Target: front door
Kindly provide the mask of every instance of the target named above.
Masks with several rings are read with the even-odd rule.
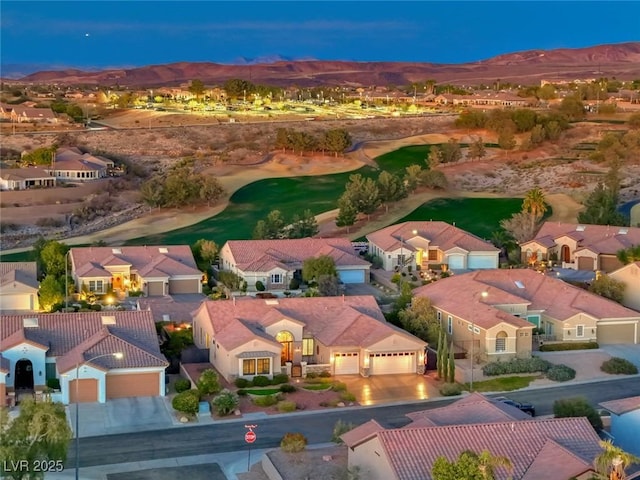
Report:
[[[288,362],[292,362],[293,356],[293,336],[290,332],[286,331],[280,331],[276,336],[276,340],[282,345],[281,356],[281,365],[284,366]]]
[[[32,390],[34,386],[33,366],[31,361],[27,359],[23,359],[16,362],[15,373],[15,389],[27,389]]]
[[[562,262],[569,263],[570,263],[570,250],[569,246],[565,245],[563,245],[561,251],[561,258]]]

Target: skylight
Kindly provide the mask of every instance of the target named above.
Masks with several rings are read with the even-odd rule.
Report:
[[[524,289],[525,287],[523,283],[519,280],[517,280],[514,282],[516,286],[520,289]]]
[[[122,252],[120,248],[112,248],[112,253],[115,254],[122,254]]]
[[[103,316],[101,317],[102,321],[102,325],[114,325],[116,324],[116,320],[115,316]]]
[[[23,327],[26,328],[34,328],[38,327],[38,319],[37,317],[33,317],[31,318],[24,318],[23,321]]]
[[[164,254],[168,253],[168,249],[164,247],[159,247],[159,253],[163,253]]]
[[[278,305],[279,303],[277,299],[266,299],[265,302],[266,305]]]
[[[628,228],[620,228],[618,232],[618,234],[625,235],[628,233]]]
[[[577,231],[581,232],[585,230],[586,226],[584,225],[577,225],[576,230]]]

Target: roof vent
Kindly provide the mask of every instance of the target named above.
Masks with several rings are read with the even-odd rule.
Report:
[[[102,323],[102,325],[115,325],[116,323],[116,317],[114,316],[103,316],[101,317]]]
[[[618,234],[625,235],[628,233],[628,228],[620,228],[618,232]]]
[[[587,228],[586,227],[585,225],[577,225],[576,227],[576,231],[582,232],[583,231]]]
[[[517,280],[514,282],[516,286],[520,289],[524,289],[525,287],[523,283],[519,280]]]
[[[162,320],[166,322],[170,321],[170,315],[168,314],[163,314],[162,316]]]
[[[164,247],[159,247],[159,253],[165,254],[168,253],[168,249]]]
[[[31,317],[27,318],[23,318],[23,327],[26,328],[37,328],[38,326],[38,318],[36,317]]]
[[[266,305],[278,305],[279,303],[277,299],[266,299],[265,302]]]
[[[112,248],[112,253],[115,254],[122,254],[122,252],[120,248]]]

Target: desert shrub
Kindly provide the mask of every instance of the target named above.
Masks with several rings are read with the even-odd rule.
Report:
[[[292,401],[286,401],[282,400],[284,401],[279,401],[277,404],[277,409],[279,412],[286,413],[295,411],[297,407],[296,403]]]
[[[551,363],[538,357],[533,357],[529,358],[518,358],[502,362],[503,361],[492,362],[485,365],[482,369],[484,375],[489,376],[508,374],[533,373],[536,372],[546,372],[551,367]]]
[[[60,380],[57,378],[50,378],[46,380],[46,384],[48,388],[56,390],[60,390]]]
[[[236,378],[234,382],[235,386],[239,388],[245,388],[251,386],[251,381],[248,380],[244,378]]]
[[[189,379],[183,378],[181,378],[175,381],[174,387],[176,392],[179,393],[186,391],[191,389],[191,383]]]
[[[44,218],[40,218],[34,223],[38,226],[43,227],[60,227],[64,225],[64,220],[49,217],[45,217]]]
[[[253,399],[253,403],[258,406],[265,407],[269,407],[277,404],[278,400],[275,395],[267,395],[263,396],[260,396]]]
[[[342,435],[356,427],[356,425],[352,423],[343,422],[342,420],[338,420],[334,426],[332,433],[331,441],[338,444],[342,444],[343,442],[341,438]]]
[[[601,418],[597,411],[589,404],[586,398],[580,397],[576,397],[574,398],[561,399],[555,401],[553,407],[553,411],[555,418],[580,417],[587,417],[592,426],[597,430],[601,430],[603,426]]]
[[[446,396],[453,396],[460,395],[462,392],[462,387],[460,384],[454,383],[446,383],[444,384],[443,384],[439,391],[441,395]]]
[[[349,402],[355,402],[356,400],[356,396],[352,393],[347,391],[340,393],[340,398],[342,401]]]
[[[238,389],[236,393],[237,395],[242,396],[247,396],[248,394],[248,392],[244,389]]]
[[[257,282],[256,280],[255,286],[257,291],[262,292],[266,290],[265,286],[263,282],[258,280]]]
[[[263,387],[268,386],[271,384],[271,380],[267,377],[265,376],[259,375],[254,377],[252,382],[254,386],[259,387]]]
[[[199,401],[200,399],[198,391],[194,390],[188,390],[183,392],[179,393],[173,398],[172,403],[172,407],[176,410],[180,412],[188,414],[193,415],[197,414],[199,407]]]
[[[328,370],[324,370],[317,375],[321,378],[328,378],[332,376],[330,372]]]
[[[563,364],[553,365],[546,373],[547,378],[554,381],[562,382],[571,380],[575,378],[576,372],[575,370]]]
[[[239,403],[239,399],[237,394],[235,394],[227,389],[224,389],[217,395],[211,400],[211,405],[215,410],[218,415],[223,416],[229,415],[232,412],[238,407]]]
[[[283,393],[292,393],[296,391],[297,389],[294,385],[288,384],[282,384],[279,389]]]
[[[271,381],[272,386],[273,385],[277,385],[281,384],[286,383],[290,380],[287,374],[276,374]]]
[[[212,369],[207,369],[202,372],[197,382],[197,387],[201,394],[206,395],[214,394],[220,392],[221,388],[218,378],[217,373]]]
[[[345,383],[341,382],[336,382],[332,385],[331,389],[336,392],[346,392],[347,388],[347,386]]]
[[[544,344],[539,347],[540,351],[555,351],[576,350],[591,349],[595,349],[599,348],[598,342],[572,342],[570,343],[564,343]]]
[[[296,453],[305,450],[307,443],[308,443],[306,438],[303,434],[299,433],[286,433],[280,443],[280,448],[284,451],[290,453]]]
[[[601,365],[601,371],[611,374],[623,374],[632,375],[638,373],[638,368],[632,363],[625,359],[617,357],[613,357],[605,362]]]

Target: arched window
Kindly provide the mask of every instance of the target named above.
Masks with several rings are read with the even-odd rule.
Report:
[[[495,351],[498,352],[505,352],[506,350],[507,333],[503,331],[501,331],[496,335],[495,344]]]

